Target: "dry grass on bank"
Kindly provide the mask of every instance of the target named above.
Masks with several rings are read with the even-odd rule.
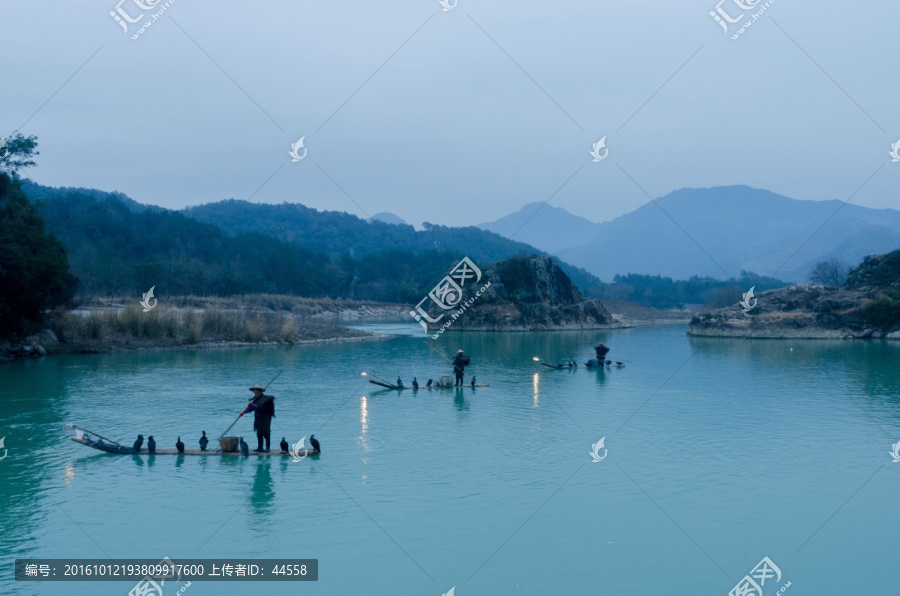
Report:
[[[197,344],[203,342],[239,341],[252,343],[275,342],[292,344],[304,341],[368,336],[367,333],[338,326],[301,319],[290,313],[276,312],[228,311],[214,306],[198,312],[192,308],[178,308],[160,305],[148,312],[135,304],[121,309],[97,311],[81,316],[71,313],[56,313],[50,326],[61,342],[71,344],[92,344],[157,345],[164,346]]]
[[[308,298],[288,295],[266,294],[251,294],[226,297],[194,296],[156,296],[161,305],[185,309],[190,308],[201,310],[211,309],[286,312],[301,316],[337,315],[349,311],[397,313],[406,315],[410,308],[406,305],[353,300],[340,298]],[[110,307],[114,305],[133,304],[138,298],[132,296],[96,297],[82,299],[81,307]]]

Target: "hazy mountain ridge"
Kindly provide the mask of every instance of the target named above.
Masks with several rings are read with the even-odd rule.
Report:
[[[834,256],[854,265],[867,255],[887,252],[900,246],[900,211],[889,209],[871,209],[836,200],[822,201],[795,200],[769,191],[743,186],[688,188],[675,191],[609,222],[595,223],[571,214],[560,208],[547,206],[515,235],[607,281],[617,274],[636,273],[685,278],[695,275],[720,277],[735,276],[743,269],[794,281],[804,281],[815,263]],[[520,226],[532,205],[527,205],[523,210],[480,227],[503,233],[516,221]]]

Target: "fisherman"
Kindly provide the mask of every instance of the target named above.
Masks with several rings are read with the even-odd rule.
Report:
[[[250,411],[254,412],[254,429],[257,435],[258,447],[254,452],[269,452],[270,448],[270,439],[271,419],[275,417],[274,396],[264,395],[264,389],[258,385],[250,388],[254,395],[253,399],[249,402],[247,408],[239,415],[242,416]],[[265,450],[263,446],[265,440]]]
[[[463,350],[459,349],[452,363],[454,367],[455,381],[454,386],[463,386],[463,379],[465,366],[467,366],[470,362],[470,357],[464,354]]]
[[[593,349],[595,349],[596,357],[598,362],[598,366],[603,367],[604,365],[606,355],[610,350],[610,348],[604,346],[602,342]]]

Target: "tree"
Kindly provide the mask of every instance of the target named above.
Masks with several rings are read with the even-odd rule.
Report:
[[[33,205],[22,191],[17,169],[33,165],[32,157],[37,145],[35,137],[17,136],[11,140],[6,140],[4,149],[0,151],[3,159],[0,163],[0,337],[14,337],[38,330],[44,319],[47,310],[70,303],[78,281],[70,274],[67,254],[61,242],[44,230],[44,222]]]
[[[0,139],[0,175],[5,174],[9,175],[11,178],[15,178],[18,170],[25,167],[29,167],[36,164],[31,158],[40,154],[36,150],[37,144],[37,140],[35,136],[30,136],[26,137],[18,133],[11,137]]]
[[[838,287],[845,285],[849,271],[849,265],[844,261],[837,258],[831,258],[831,259],[817,263],[810,274],[810,281],[827,286]]]

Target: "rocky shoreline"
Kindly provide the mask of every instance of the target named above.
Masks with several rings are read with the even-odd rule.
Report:
[[[882,299],[880,288],[868,286],[856,288],[838,288],[812,284],[803,284],[760,293],[756,297],[756,306],[748,312],[738,305],[694,316],[687,327],[688,335],[702,337],[723,337],[773,339],[875,339],[900,340],[900,329],[895,325],[879,325],[873,311]]]

